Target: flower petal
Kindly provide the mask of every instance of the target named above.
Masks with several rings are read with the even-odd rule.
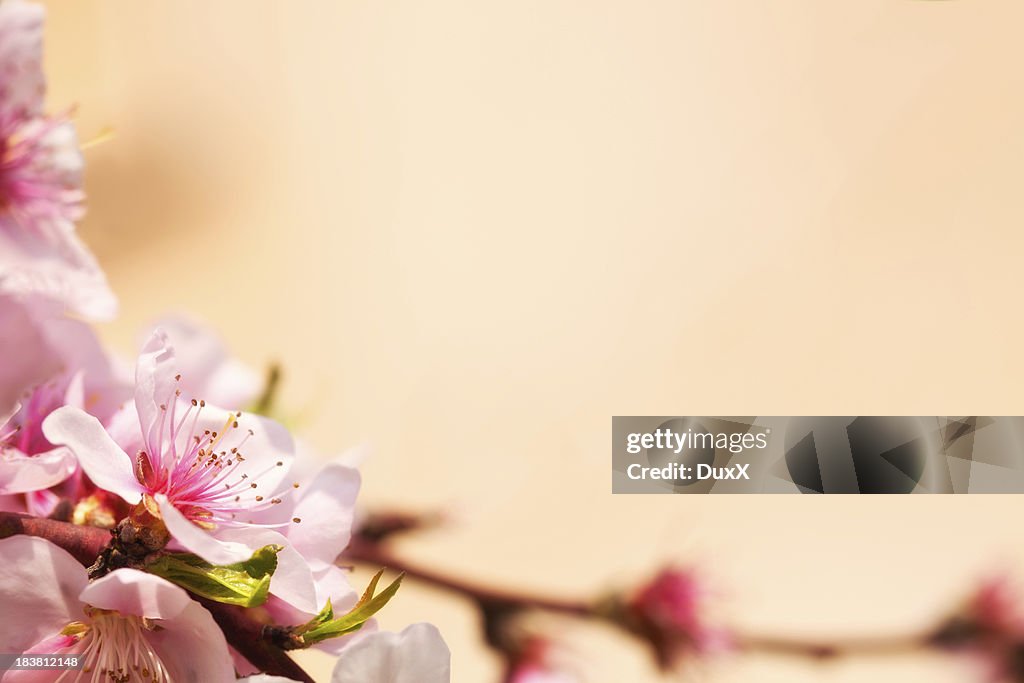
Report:
[[[304,556],[314,571],[321,570],[334,564],[338,556],[350,542],[356,498],[359,490],[361,479],[358,471],[342,465],[331,464],[324,467],[308,487],[294,510],[294,516],[302,521],[289,525],[287,536],[297,551]]]
[[[14,449],[0,450],[0,495],[30,492],[44,490],[67,479],[75,470],[75,458],[68,448],[57,448],[50,451],[30,456]]]
[[[189,521],[167,498],[164,494],[157,494],[153,497],[157,503],[163,520],[169,532],[182,547],[213,564],[222,565],[231,564],[249,559],[252,555],[253,549],[242,543],[218,540],[212,534]]]
[[[88,582],[86,570],[66,551],[43,539],[29,536],[19,535],[0,540],[0,556],[4,561],[4,568],[0,575],[0,600],[3,616],[0,620],[0,644],[6,652],[22,652],[29,647],[56,634],[69,623],[83,618],[82,605],[78,597]]]
[[[186,592],[181,588],[160,577],[134,569],[122,568],[90,583],[79,595],[82,602],[101,609],[113,610],[125,615],[132,615],[154,619],[173,619],[179,616],[192,601]]]
[[[242,679],[238,679],[237,683],[295,683],[294,679],[289,679],[278,676],[272,676],[264,674],[257,674],[259,675],[250,676]]]
[[[353,643],[339,660],[332,675],[332,683],[450,683],[450,652],[439,632],[433,625],[421,623],[409,626],[400,633],[379,632],[371,634]]]
[[[0,216],[0,293],[22,298],[37,295],[87,319],[105,321],[113,318],[117,310],[117,300],[95,258],[78,236],[72,223],[56,219],[37,226],[34,230],[23,230],[7,216]]]
[[[166,335],[162,331],[156,330],[144,346],[137,360],[136,371],[135,403],[143,435],[147,444],[157,445],[157,434],[164,417],[164,411],[159,406],[169,406],[175,399],[177,366],[173,350],[168,343]],[[149,453],[152,458],[159,458],[163,453]]]
[[[207,610],[191,600],[184,610],[173,619],[159,621],[161,628],[148,635],[148,639],[170,674],[169,679],[178,683],[226,683],[235,681],[233,664],[224,635]]]
[[[83,470],[98,487],[113,492],[132,504],[139,503],[144,489],[136,479],[131,459],[111,438],[97,419],[79,409],[65,405],[52,413],[43,421],[43,433],[51,443],[68,446],[76,456]]]

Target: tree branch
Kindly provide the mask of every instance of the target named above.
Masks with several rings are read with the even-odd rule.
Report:
[[[356,536],[347,550],[342,554],[341,559],[405,572],[410,578],[438,587],[471,600],[479,606],[484,616],[485,631],[489,623],[488,615],[496,613],[512,614],[520,610],[540,610],[584,618],[598,617],[591,604],[581,601],[569,601],[496,589],[442,574],[403,560],[386,547],[386,543],[378,543]],[[852,656],[880,656],[904,654],[926,648],[931,644],[931,634],[914,634],[889,637],[847,638],[820,640],[782,636],[732,633],[734,651],[806,658],[818,660]]]

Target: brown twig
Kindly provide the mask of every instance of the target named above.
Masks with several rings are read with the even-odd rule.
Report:
[[[95,527],[78,526],[65,522],[9,512],[0,512],[0,539],[15,535],[28,535],[44,538],[67,551],[86,567],[90,566],[107,546],[111,539],[111,532]]]
[[[841,640],[821,641],[796,637],[734,634],[733,639],[735,650],[764,654],[817,659],[825,659],[854,656],[891,656],[902,655],[926,648],[931,643],[928,636],[907,636],[848,638]]]
[[[483,606],[521,610],[534,609],[580,617],[592,616],[593,612],[591,605],[583,601],[573,601],[495,589],[465,581],[424,568],[404,560],[389,551],[384,545],[364,542],[357,538],[342,555],[342,559],[387,568],[407,574],[411,578],[442,588],[470,599]]]

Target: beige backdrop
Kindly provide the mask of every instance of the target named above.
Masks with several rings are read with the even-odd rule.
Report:
[[[111,126],[117,137],[87,152],[91,212],[84,229],[122,299],[122,316],[103,333],[128,353],[139,327],[167,309],[191,311],[216,325],[241,357],[257,365],[279,358],[287,366],[287,402],[305,415],[312,441],[327,454],[367,439],[377,451],[365,468],[365,502],[458,510],[460,525],[405,544],[410,557],[467,576],[576,596],[637,577],[667,558],[698,562],[714,576],[734,620],[745,627],[799,633],[885,633],[925,624],[993,566],[1023,566],[1014,498],[612,497],[609,492],[611,414],[1023,414],[1020,314],[1024,82],[1021,0],[746,0],[625,2],[608,0],[253,2],[53,0],[48,31],[52,109],[77,102],[80,131],[87,140]],[[713,681],[964,681],[965,670],[936,661],[894,658],[814,667],[778,660],[745,660],[714,667]],[[496,664],[480,645],[471,610],[439,593],[410,584],[382,619],[387,628],[429,618],[445,631],[460,683],[493,680]],[[642,652],[614,634],[561,624],[580,667],[597,683],[657,680]],[[329,661],[310,656],[317,675],[327,681]]]

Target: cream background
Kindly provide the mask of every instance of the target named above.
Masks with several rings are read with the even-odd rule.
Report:
[[[980,497],[875,499],[611,497],[608,441],[611,414],[1021,414],[1022,332],[1019,315],[1024,93],[1020,0],[573,1],[156,2],[52,0],[48,38],[52,109],[76,102],[83,139],[112,126],[117,137],[87,152],[90,215],[83,228],[122,299],[122,315],[103,334],[128,353],[140,326],[168,309],[188,310],[216,324],[240,356],[257,366],[276,358],[287,364],[287,401],[302,410],[314,444],[329,453],[368,439],[377,452],[365,468],[365,502],[458,509],[460,525],[406,543],[409,556],[463,575],[582,596],[615,581],[633,581],[665,559],[696,560],[713,575],[736,622],[753,629],[816,633],[884,633],[926,623],[995,563],[1021,567],[1017,499]],[[814,665],[746,658],[717,667],[705,678],[716,681],[963,681],[966,671],[945,661],[890,660]],[[410,584],[382,619],[387,628],[429,618],[443,628],[460,682],[494,681],[495,663],[479,644],[471,610],[439,593]],[[657,680],[641,651],[608,631],[564,626],[579,665],[598,683]],[[327,681],[330,662],[309,655],[315,674]]]

